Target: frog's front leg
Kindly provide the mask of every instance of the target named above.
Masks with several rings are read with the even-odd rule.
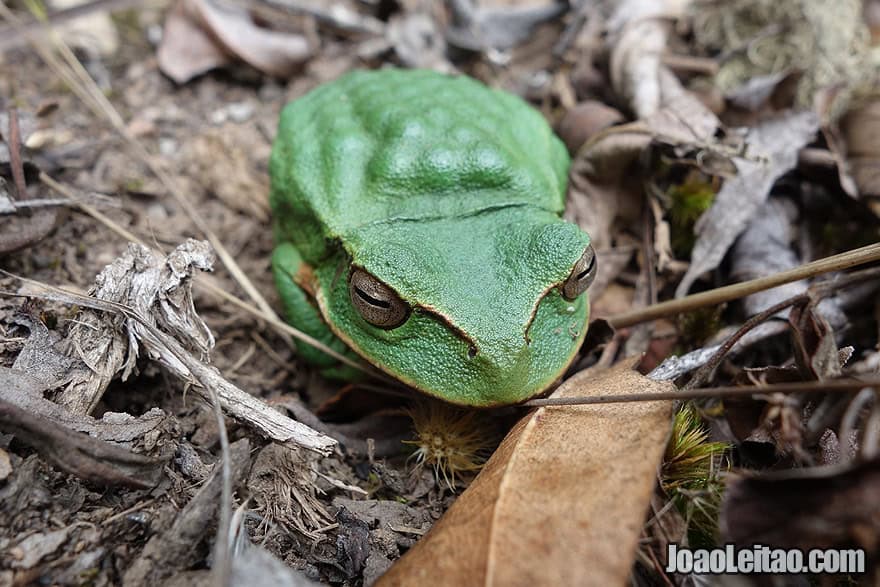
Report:
[[[344,355],[357,358],[335,334],[327,326],[314,302],[313,296],[309,294],[307,282],[310,274],[310,269],[294,246],[287,242],[277,245],[272,256],[272,269],[283,307],[285,318],[291,325]],[[338,360],[304,342],[299,342],[297,346],[298,355],[309,363],[321,368],[325,376],[348,380],[357,379],[359,372],[347,366],[340,366]]]

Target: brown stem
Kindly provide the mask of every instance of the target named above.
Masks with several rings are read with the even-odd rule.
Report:
[[[803,293],[784,300],[749,318],[733,335],[729,337],[704,365],[698,369],[691,379],[682,389],[691,389],[699,387],[707,382],[717,367],[731,349],[744,335],[757,326],[788,307],[805,304],[811,299],[809,293]]]
[[[856,391],[865,388],[880,389],[880,377],[860,379],[844,379],[825,381],[791,382],[753,386],[728,386],[655,393],[640,393],[571,398],[542,398],[530,400],[519,405],[525,407],[537,407],[587,405],[636,402],[738,397],[748,397],[776,393],[789,394],[803,392],[823,392],[842,393]]]
[[[608,318],[608,322],[617,329],[671,315],[678,314],[709,306],[717,305],[752,294],[792,282],[822,274],[837,271],[880,260],[880,242],[870,245],[814,261],[780,273],[699,293],[622,313]]]
[[[23,200],[28,199],[22,158],[21,153],[21,136],[17,112],[14,107],[9,107],[9,113],[8,126],[9,132],[8,143],[11,171],[17,194],[17,200]]]

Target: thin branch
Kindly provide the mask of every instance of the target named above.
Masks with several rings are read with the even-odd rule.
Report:
[[[21,156],[21,136],[16,108],[9,108],[8,115],[8,126],[9,134],[7,143],[9,152],[9,162],[18,200],[28,200],[22,157]]]
[[[717,367],[732,348],[743,336],[757,326],[788,307],[807,303],[810,299],[810,293],[802,293],[784,300],[751,317],[732,335],[727,339],[704,365],[700,367],[691,379],[683,388],[685,390],[699,387],[707,382]]]
[[[880,389],[880,377],[860,379],[844,379],[825,381],[791,382],[753,386],[729,386],[656,393],[640,393],[570,398],[542,398],[530,400],[519,405],[525,407],[569,406],[635,402],[681,400],[717,398],[715,399],[752,397],[758,395],[767,395],[777,393],[786,394],[814,392],[847,393],[867,388]]]
[[[880,242],[814,261],[780,273],[699,293],[622,313],[608,318],[608,322],[617,329],[668,316],[695,310],[700,308],[722,304],[755,293],[800,280],[835,271],[839,271],[880,260]]]

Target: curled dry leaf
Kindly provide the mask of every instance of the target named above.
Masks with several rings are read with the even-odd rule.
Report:
[[[392,47],[398,57],[405,66],[413,68],[422,68],[451,73],[455,71],[455,67],[446,59],[446,41],[434,18],[423,12],[407,12],[392,16],[386,31],[386,42]]]
[[[611,46],[610,75],[615,91],[626,99],[638,118],[644,118],[652,115],[662,107],[663,91],[661,79],[661,57],[666,49],[670,18],[684,15],[690,0],[626,0],[617,4],[616,10],[609,20]]]
[[[718,266],[730,247],[765,201],[776,180],[797,164],[798,151],[813,139],[819,127],[819,118],[813,112],[786,112],[763,122],[749,131],[746,137],[747,156],[733,158],[738,175],[726,181],[716,196],[712,206],[701,216],[695,227],[697,240],[692,252],[691,264],[676,291],[677,298],[686,295],[691,286],[700,275]]]
[[[716,116],[692,94],[684,89],[676,77],[666,68],[661,68],[656,74],[662,100],[661,107],[645,118],[630,123],[610,126],[618,120],[614,111],[599,104],[584,103],[581,113],[572,113],[566,130],[576,123],[588,126],[581,118],[589,114],[589,123],[595,128],[579,149],[572,166],[567,218],[575,221],[590,232],[599,247],[611,246],[611,228],[618,216],[628,222],[642,218],[643,186],[640,179],[629,171],[652,145],[662,145],[673,148],[677,154],[698,153],[694,158],[708,160],[707,153],[714,153],[725,159],[729,149],[717,142],[714,136],[720,123]],[[567,131],[568,141],[580,141],[575,131]],[[665,250],[663,238],[658,238],[660,254]]]
[[[592,177],[590,165],[578,156],[571,170],[565,217],[587,231],[597,249],[605,248],[611,245],[611,229],[621,210],[638,210],[638,189],[632,189],[622,174],[614,174],[608,181]],[[599,133],[623,120],[623,114],[599,101],[591,100],[579,104],[569,110],[559,124],[557,130],[571,152],[576,153],[583,144]],[[605,267],[604,263],[600,268],[601,273]],[[616,277],[616,273],[609,278]]]
[[[108,10],[91,10],[86,13],[67,22],[57,25],[58,32],[67,44],[86,53],[91,56],[111,57],[117,53],[120,41],[117,29]],[[53,9],[57,11],[81,8],[88,3],[88,0],[52,0],[51,4]]]
[[[789,198],[773,197],[760,205],[731,250],[731,277],[737,281],[746,281],[763,277],[794,268],[800,264],[799,257],[793,248],[795,241],[799,214],[796,203]],[[806,281],[799,281],[786,284],[747,296],[743,302],[746,315],[754,315],[786,299],[804,292],[806,288]]]
[[[630,123],[611,127],[592,136],[579,150],[575,164],[575,168],[598,179],[607,180],[619,177],[652,144],[664,144],[682,152],[687,151],[716,150],[723,156],[729,149],[715,143],[714,135],[720,123],[716,116],[695,96],[683,88],[677,78],[665,67],[657,72],[658,86],[662,91],[660,107],[644,118]]]
[[[66,543],[69,538],[72,528],[67,527],[57,530],[43,533],[39,532],[29,535],[11,548],[15,552],[20,553],[20,557],[12,557],[10,567],[18,569],[32,569],[48,557],[56,552]]]
[[[9,453],[2,449],[0,449],[0,483],[5,482],[13,471],[11,460],[9,456]]]
[[[162,477],[167,458],[153,458],[131,452],[117,445],[75,432],[63,425],[65,409],[58,407],[54,418],[36,414],[19,406],[16,397],[7,399],[1,396],[9,395],[15,396],[18,390],[13,387],[11,393],[0,394],[0,431],[13,434],[20,441],[33,447],[48,461],[60,469],[73,474],[82,479],[103,485],[124,485],[137,488],[149,488],[155,486]],[[56,405],[41,397],[31,398],[38,406],[42,403]],[[113,427],[112,418],[105,415],[105,428]],[[136,419],[128,415],[131,422]]]
[[[480,474],[424,538],[389,570],[377,584],[382,587],[423,584],[442,585],[622,585],[628,579],[671,422],[670,403],[643,403],[537,409],[516,424]],[[608,370],[589,369],[575,375],[554,392],[553,397],[578,397],[619,393],[673,391],[673,384],[652,381],[632,370],[635,361],[627,360]]]
[[[804,378],[810,380],[823,380],[841,375],[841,357],[835,341],[834,331],[828,322],[817,310],[816,305],[812,304],[792,308],[789,318],[792,328],[792,333],[794,341],[795,361]]]
[[[161,44],[158,51],[158,62],[162,71],[178,83],[183,83],[203,73],[231,62],[236,58],[245,62],[266,74],[278,77],[289,77],[311,54],[311,49],[306,39],[302,35],[263,28],[257,25],[243,8],[228,3],[221,4],[212,0],[179,0],[168,14]]]

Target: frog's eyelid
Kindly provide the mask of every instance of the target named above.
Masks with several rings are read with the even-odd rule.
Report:
[[[384,308],[390,308],[390,303],[371,296],[365,291],[356,285],[353,285],[355,292],[365,301],[372,305]]]
[[[570,301],[572,301],[587,290],[594,280],[597,272],[597,262],[595,253],[592,245],[588,245],[579,259],[574,265],[569,275],[561,285],[561,289],[563,296]]]
[[[580,272],[576,277],[577,280],[581,280],[591,272],[594,270],[596,263],[596,259],[595,255],[593,255],[587,268]]]

